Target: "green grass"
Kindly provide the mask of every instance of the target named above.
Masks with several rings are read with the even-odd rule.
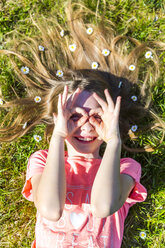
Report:
[[[38,144],[33,138],[33,134],[39,134],[43,137],[44,126],[40,125],[16,142],[6,143],[1,144],[0,153],[0,236],[1,241],[0,247],[23,247],[25,248],[30,246],[34,237],[35,218],[36,212],[34,205],[23,198],[21,193],[25,180],[27,161],[31,153],[40,149],[44,149],[48,147],[43,138]],[[131,208],[125,224],[125,230],[122,248],[130,248],[134,247],[141,248],[161,248],[165,247],[165,170],[165,162],[164,148],[158,148],[153,153],[131,154],[127,152],[123,152],[123,156],[129,156],[139,161],[142,165],[142,176],[141,183],[148,189],[148,197],[145,202],[138,204]],[[141,1],[143,0],[136,1],[120,0],[114,1],[110,0],[106,2],[110,7],[106,13],[106,17],[116,23],[116,28],[119,33],[124,33],[132,36],[142,41],[152,40],[156,39],[164,41],[165,17],[165,6],[164,1]],[[35,0],[19,0],[16,2],[13,0],[3,0],[0,4],[0,46],[5,48],[5,34],[12,31],[16,27],[27,35],[31,34],[29,18],[29,10],[33,13],[41,13],[48,16],[51,11],[58,14],[59,18],[62,22],[61,15],[63,12],[63,5],[64,1],[45,0],[41,1]],[[0,81],[3,86],[3,94],[6,99],[11,99],[14,95],[12,87],[16,88],[16,93],[21,94],[22,89],[18,82],[16,81],[7,58],[0,59]],[[161,65],[162,71],[162,75],[158,86],[153,89],[153,98],[155,110],[165,119],[165,98],[163,95],[165,92],[165,85],[164,81],[165,75],[164,69],[165,59],[162,58]],[[157,145],[157,137],[153,138],[147,134],[143,136],[139,136],[138,140],[131,143],[132,147],[137,144],[144,145],[150,144]],[[92,10],[96,10],[97,1],[92,0],[83,0]],[[142,240],[139,236],[140,231],[145,231],[147,235],[146,239]],[[100,6],[99,10],[103,10],[103,1],[100,1]],[[2,111],[0,115],[1,120],[5,113]],[[154,21],[156,16],[158,16],[158,20]],[[161,134],[157,133],[158,137]]]

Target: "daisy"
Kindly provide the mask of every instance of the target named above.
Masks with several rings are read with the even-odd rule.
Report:
[[[104,56],[108,56],[110,54],[110,50],[106,49],[104,49],[103,48],[102,53]]]
[[[146,237],[146,232],[142,231],[141,231],[139,235],[141,239],[145,239]]]
[[[97,69],[99,65],[97,62],[92,62],[92,66],[91,64],[92,68],[93,69]]]
[[[39,51],[44,51],[45,49],[45,47],[41,45],[38,46]]]
[[[76,44],[73,44],[69,45],[69,50],[73,52],[76,50]]]
[[[146,59],[151,58],[152,58],[152,52],[151,51],[147,51],[145,54],[145,58],[148,58]]]
[[[119,88],[121,88],[122,84],[122,81],[120,81],[118,87]]]
[[[63,71],[62,70],[58,70],[56,73],[56,76],[61,77],[63,77]]]
[[[93,32],[93,28],[90,27],[86,30],[87,34],[91,35]]]
[[[27,122],[24,123],[22,128],[25,129],[27,126]]]
[[[137,96],[133,96],[130,98],[134,101],[137,101]]]
[[[34,99],[35,102],[37,103],[41,102],[41,97],[40,96],[36,96]]]
[[[42,140],[41,136],[37,135],[35,135],[33,136],[36,141],[38,142]]]
[[[29,72],[29,68],[27,66],[23,67],[25,66],[21,67],[21,72],[24,74],[28,74]]]
[[[133,125],[131,128],[132,132],[136,132],[136,131],[138,127],[137,125]]]
[[[0,97],[0,105],[3,105],[3,101]]]
[[[64,38],[64,30],[61,30],[60,34],[62,38],[63,36]]]
[[[130,71],[134,71],[136,67],[134,66],[136,65],[130,65],[129,68]]]

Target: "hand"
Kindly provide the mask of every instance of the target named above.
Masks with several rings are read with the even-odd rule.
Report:
[[[119,116],[120,108],[121,98],[119,95],[117,98],[115,106],[113,102],[113,101],[107,89],[103,92],[105,93],[106,101],[105,101],[95,93],[93,95],[94,97],[100,105],[102,107],[93,110],[93,109],[89,111],[90,118],[89,120],[91,124],[95,127],[96,131],[101,139],[105,141],[106,142],[115,138],[116,138],[120,139],[119,124]],[[101,119],[99,121],[98,117],[99,115]]]
[[[54,135],[58,134],[59,135],[65,138],[71,135],[76,131],[76,129],[85,123],[88,117],[86,111],[79,107],[75,107],[73,108],[74,103],[78,96],[81,91],[79,88],[68,98],[68,86],[66,86],[65,85],[63,94],[59,94],[58,103],[58,112],[57,116],[54,112],[54,118],[55,128],[53,134]],[[74,120],[70,117],[75,113],[81,117],[76,121]]]

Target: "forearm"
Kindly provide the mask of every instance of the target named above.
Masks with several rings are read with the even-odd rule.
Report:
[[[120,164],[121,146],[121,142],[119,138],[114,139],[116,140],[112,140],[108,142],[105,151],[103,158],[93,184],[91,195],[91,208],[93,209],[93,213],[97,216],[102,218],[111,214],[117,210],[120,197],[121,197],[121,191],[120,170]]]
[[[39,184],[37,191],[37,195],[39,204],[43,212],[51,216],[57,216],[57,220],[61,215],[64,207],[66,196],[66,179],[65,172],[64,151],[64,138],[58,135],[53,134],[50,143],[46,164],[41,178]]]

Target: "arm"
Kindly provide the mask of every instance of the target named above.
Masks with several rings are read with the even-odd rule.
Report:
[[[54,114],[54,119],[55,127],[51,139],[49,147],[48,155],[45,167],[43,173],[38,175],[33,176],[31,180],[35,206],[36,206],[41,215],[46,218],[53,221],[58,221],[62,214],[65,202],[66,196],[66,177],[65,172],[64,149],[64,142],[65,138],[72,134],[77,128],[85,122],[86,118],[85,116],[80,119],[76,124],[70,118],[72,114],[71,108],[80,90],[76,90],[68,104],[68,88],[65,86],[63,95],[59,94],[58,107],[58,114],[56,117]],[[76,111],[82,114],[85,114],[82,109],[76,108]]]
[[[43,217],[53,221],[57,221],[61,217],[65,202],[66,194],[66,178],[65,174],[64,153],[64,138],[61,136],[54,133],[52,136],[50,143],[46,164],[42,175],[36,175],[31,179],[34,198],[34,202],[36,207]]]
[[[128,175],[124,174],[120,174],[120,157],[121,143],[119,139],[107,142],[107,146],[100,166],[96,176],[94,182],[92,189],[91,198],[91,205],[93,214],[98,217],[103,218],[107,217],[107,216],[111,215],[119,209],[121,208],[134,186],[134,182],[133,178]]]
[[[91,207],[93,214],[97,217],[103,218],[113,214],[115,212],[123,205],[127,197],[131,191],[134,185],[134,180],[128,175],[120,175],[120,165],[121,143],[118,122],[119,117],[120,105],[121,98],[119,96],[117,99],[116,106],[114,106],[113,102],[107,90],[105,92],[107,103],[102,100],[101,98],[96,95],[95,96],[96,99],[102,107],[101,110],[97,110],[97,113],[99,113],[103,121],[99,124],[94,118],[91,118],[91,122],[95,127],[99,135],[107,144],[101,164],[95,178],[92,189],[91,196]]]

